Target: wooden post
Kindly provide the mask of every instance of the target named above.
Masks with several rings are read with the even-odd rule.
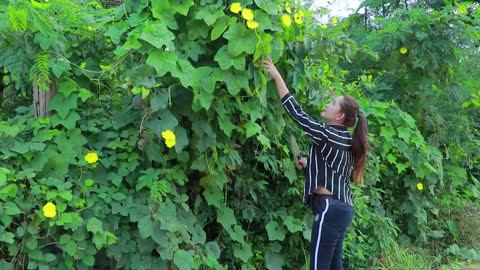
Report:
[[[33,83],[33,98],[35,113],[35,117],[38,118],[44,118],[50,116],[50,111],[48,111],[48,106],[51,100],[56,93],[57,91],[57,86],[56,81],[53,77],[52,80],[49,85],[49,89],[48,91],[44,89],[39,89],[39,87],[34,78]]]

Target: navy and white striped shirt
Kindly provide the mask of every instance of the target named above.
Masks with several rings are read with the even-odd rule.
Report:
[[[303,201],[307,206],[310,202],[313,191],[322,186],[331,192],[335,198],[353,207],[353,195],[350,189],[349,184],[353,169],[352,138],[346,127],[339,125],[331,125],[320,122],[307,115],[299,105],[293,96],[287,94],[282,99],[282,103],[288,113],[312,139],[313,143],[309,151],[304,188]]]

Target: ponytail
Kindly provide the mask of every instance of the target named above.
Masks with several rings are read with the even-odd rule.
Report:
[[[352,150],[354,159],[353,170],[353,180],[356,185],[360,185],[363,181],[363,170],[365,166],[366,158],[367,153],[369,149],[368,137],[368,127],[367,122],[365,117],[362,113],[358,113],[357,118],[357,122],[353,132],[352,139]]]
[[[360,111],[358,102],[353,98],[349,96],[343,96],[343,100],[341,101],[340,106],[342,111],[345,115],[344,121],[344,125],[348,127],[354,127],[352,138],[353,167],[353,180],[356,185],[360,185],[363,181],[363,170],[365,166],[366,158],[367,153],[370,147],[368,141],[368,127],[366,119],[364,115]]]

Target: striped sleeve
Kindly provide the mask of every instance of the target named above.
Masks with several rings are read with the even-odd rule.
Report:
[[[322,141],[327,143],[327,141],[340,146],[350,146],[348,141],[349,137],[344,137],[339,134],[328,129],[325,124],[312,118],[306,113],[304,111],[292,95],[288,94],[282,98],[282,103],[287,112],[312,139],[316,144],[320,144]]]

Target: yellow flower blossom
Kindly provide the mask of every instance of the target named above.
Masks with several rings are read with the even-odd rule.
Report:
[[[288,2],[285,4],[285,9],[288,13],[292,13],[292,11],[290,6]]]
[[[174,132],[170,130],[166,130],[161,133],[161,134],[164,140],[165,138],[165,143],[168,148],[172,148],[176,143],[176,137]]]
[[[284,25],[288,27],[291,26],[291,18],[290,16],[285,14],[285,15],[282,16],[282,21]]]
[[[400,53],[402,54],[406,54],[408,51],[408,49],[404,47],[400,48]]]
[[[242,9],[241,4],[237,2],[233,3],[232,3],[230,7],[230,11],[233,13],[237,13],[236,14],[240,12]]]
[[[49,202],[43,206],[42,211],[44,216],[48,218],[52,218],[56,216],[57,212],[56,211],[56,205],[51,202]]]
[[[254,19],[254,15],[251,9],[246,8],[242,10],[242,16],[245,20],[250,21]]]
[[[417,189],[421,191],[422,189],[423,191],[423,187],[424,188],[422,183],[417,183],[416,188],[417,186]]]
[[[331,19],[331,20],[334,25],[338,24],[338,18],[334,17]]]
[[[99,159],[99,157],[97,153],[95,152],[91,152],[89,153],[84,156],[84,160],[88,163],[91,164],[96,163]]]
[[[460,6],[457,10],[458,13],[461,14],[467,14],[468,12],[467,8],[464,6]]]
[[[301,15],[299,13],[295,13],[294,16],[294,20],[297,24],[301,24],[303,23],[303,19]]]
[[[247,21],[247,23],[246,23],[248,28],[251,29],[256,29],[259,25],[259,23],[255,21],[251,20],[253,21]]]

